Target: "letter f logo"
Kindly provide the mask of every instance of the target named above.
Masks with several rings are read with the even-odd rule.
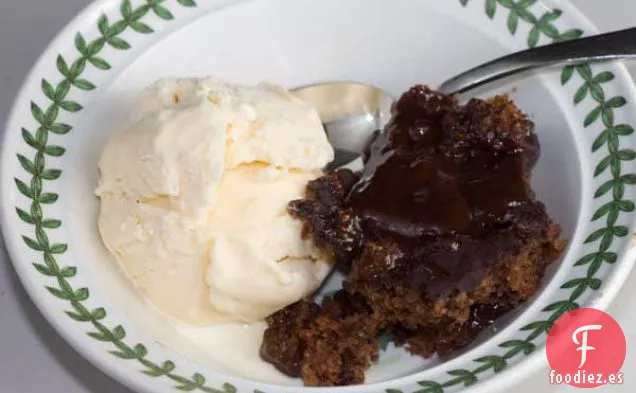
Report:
[[[585,325],[575,330],[572,336],[572,339],[575,344],[580,345],[576,350],[581,352],[581,362],[578,368],[580,369],[586,363],[587,357],[587,352],[597,348],[588,345],[588,331],[593,330],[601,330],[603,325]],[[580,343],[577,337],[578,334],[582,332],[582,339]]]

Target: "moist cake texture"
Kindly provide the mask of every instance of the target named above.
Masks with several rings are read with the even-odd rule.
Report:
[[[543,204],[535,198],[530,186],[531,171],[539,156],[540,148],[530,120],[504,95],[485,101],[476,98],[461,106],[455,98],[419,85],[413,87],[396,102],[391,120],[385,129],[374,134],[363,154],[363,171],[338,170],[308,183],[306,198],[291,202],[288,211],[304,223],[304,235],[312,238],[317,246],[329,252],[347,275],[342,289],[318,305],[310,299],[302,300],[268,317],[260,355],[286,374],[302,378],[307,386],[332,386],[364,383],[364,371],[378,358],[378,336],[389,332],[396,345],[403,345],[412,353],[427,357],[437,354],[445,356],[470,344],[480,331],[504,314],[530,298],[537,292],[546,268],[563,250],[564,242],[559,239],[559,228],[549,217]]]

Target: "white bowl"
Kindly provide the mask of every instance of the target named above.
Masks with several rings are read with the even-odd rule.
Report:
[[[337,388],[302,388],[299,381],[284,377],[257,357],[260,326],[214,328],[192,332],[177,328],[147,305],[124,278],[101,243],[96,227],[98,200],[92,195],[97,179],[97,157],[106,139],[117,127],[135,92],[162,76],[198,76],[211,74],[244,84],[268,80],[291,87],[324,81],[347,80],[374,84],[396,96],[416,82],[434,85],[464,69],[504,53],[596,31],[571,5],[554,0],[520,1],[464,0],[197,0],[172,0],[160,2],[101,0],[88,7],[55,39],[32,70],[15,103],[2,148],[2,224],[5,241],[22,282],[46,318],[85,357],[106,372],[135,389],[149,392],[192,391],[215,392],[401,392],[440,393],[469,388],[486,392],[509,386],[545,363],[544,347],[547,329],[558,316],[578,306],[605,308],[622,284],[636,259],[631,240],[635,222],[636,140],[631,136],[636,120],[634,87],[622,64],[609,63],[547,71],[502,87],[483,93],[510,92],[517,104],[534,118],[543,153],[535,172],[534,188],[571,243],[563,259],[548,272],[541,294],[480,337],[475,345],[449,360],[422,360],[390,346],[369,372],[366,385]]]

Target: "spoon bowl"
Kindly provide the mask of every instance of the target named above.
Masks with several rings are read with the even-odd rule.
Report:
[[[390,118],[394,98],[375,86],[359,83],[336,82],[311,85],[291,90],[294,95],[311,104],[318,112],[322,120],[327,136],[335,151],[335,159],[325,168],[329,170],[334,169],[350,163],[359,157],[367,141],[373,132],[383,128]]]

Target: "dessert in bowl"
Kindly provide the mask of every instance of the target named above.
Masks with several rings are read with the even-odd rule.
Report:
[[[483,2],[379,1],[374,8],[362,1],[287,2],[283,0],[233,3],[230,8],[215,0],[187,8],[179,2],[145,6],[132,2],[102,1],[91,7],[58,38],[33,71],[18,99],[3,146],[3,235],[22,281],[48,319],[79,351],[105,371],[138,390],[163,392],[184,389],[210,391],[267,392],[300,391],[303,380],[286,376],[259,356],[267,323],[241,324],[263,319],[311,294],[327,273],[314,262],[336,263],[330,244],[317,242],[311,217],[297,209],[285,210],[290,200],[293,206],[326,204],[304,191],[307,183],[317,186],[333,180],[334,174],[321,174],[319,163],[273,163],[273,156],[240,169],[225,161],[219,171],[236,175],[226,184],[220,179],[218,198],[184,205],[176,196],[143,199],[144,211],[123,199],[110,201],[154,220],[156,211],[172,211],[176,222],[199,228],[192,207],[225,205],[231,214],[251,215],[241,207],[250,192],[268,201],[252,213],[268,216],[263,227],[234,225],[225,220],[199,238],[178,239],[171,231],[162,245],[195,243],[217,237],[232,238],[225,262],[238,261],[217,271],[218,275],[195,274],[199,287],[187,285],[186,272],[175,268],[173,282],[168,269],[154,271],[144,251],[127,261],[135,246],[126,245],[119,264],[104,245],[98,229],[100,201],[95,195],[100,154],[114,134],[126,128],[136,114],[135,96],[155,81],[168,76],[189,77],[213,74],[248,87],[267,79],[289,87],[330,80],[360,80],[379,86],[397,97],[418,81],[432,85],[467,67],[505,52],[548,41],[548,36],[531,32],[532,26],[520,18],[513,32],[506,22],[517,11],[498,6],[494,21],[483,12]],[[515,92],[509,87],[486,92],[485,99],[506,92],[533,124],[542,150],[530,185],[535,195],[524,200],[545,202],[544,225],[537,227],[536,240],[545,246],[545,264],[564,246],[549,228],[558,223],[568,246],[547,268],[539,288],[534,284],[518,299],[507,299],[517,307],[466,347],[445,356],[413,356],[399,344],[423,354],[446,353],[442,344],[427,351],[428,340],[382,322],[379,349],[369,344],[368,358],[380,357],[365,373],[365,361],[346,380],[320,379],[325,384],[366,383],[326,390],[373,392],[392,390],[407,392],[428,389],[439,392],[470,387],[489,391],[492,384],[508,386],[545,361],[542,348],[550,321],[576,306],[604,307],[615,294],[634,261],[629,238],[634,222],[629,202],[634,199],[631,125],[636,123],[630,105],[634,91],[621,65],[606,64],[558,70],[517,82]],[[255,239],[293,239],[286,245],[304,243],[298,268],[288,268],[299,277],[296,289],[284,294],[274,291],[289,271],[260,270],[291,251],[283,246],[282,253],[235,259],[236,255],[255,246]],[[345,290],[370,297],[376,292],[365,289],[359,255],[353,255],[350,272],[337,266],[316,299],[321,320],[329,319],[329,309],[339,312],[341,294],[330,298],[345,273]],[[546,1],[528,5],[525,10],[539,19],[549,8],[557,34],[566,38],[594,30],[571,8]],[[241,320],[238,324],[208,325],[209,320],[192,327],[179,321],[181,311],[218,307],[225,303],[224,318]],[[166,126],[165,157],[176,151],[189,152],[223,144],[200,140],[187,144],[168,129],[178,121],[149,125],[149,129]],[[242,279],[246,264],[273,280],[254,291],[258,279]],[[300,336],[317,337],[313,316],[304,333],[289,330],[289,342]],[[460,324],[465,320],[467,304],[456,306],[448,316]],[[140,25],[124,22],[133,11],[137,21],[157,32],[142,36]],[[268,230],[280,217],[288,237],[273,236],[280,228]],[[142,278],[170,281],[164,292]],[[218,279],[215,294],[207,281],[222,277],[238,284],[227,285]],[[396,40],[417,36],[408,48],[395,45]],[[123,160],[114,162],[134,173],[136,163]],[[270,188],[277,181],[287,186],[284,196]],[[355,213],[360,221],[378,218],[364,211]],[[589,79],[595,87],[577,94]],[[265,304],[255,316],[251,304]],[[512,239],[522,233],[519,227],[509,232]],[[196,181],[193,195],[206,186]],[[411,326],[430,328],[421,319]],[[117,191],[98,188],[100,196]],[[246,190],[258,180],[262,182],[258,189]],[[112,230],[113,238],[130,232]],[[371,337],[379,327],[368,323]],[[353,319],[363,316],[354,305]],[[216,220],[205,214],[205,226]],[[181,301],[187,295],[203,301]],[[145,239],[144,229],[132,233]],[[282,216],[268,217],[271,208]],[[344,321],[332,318],[336,329]],[[376,219],[379,229],[387,223]]]
[[[300,377],[310,385],[335,385],[363,383],[365,370],[378,356],[378,339],[382,332],[389,333],[396,343],[421,356],[449,355],[470,344],[483,329],[536,294],[547,266],[559,256],[566,244],[559,239],[560,227],[549,218],[543,204],[535,199],[530,187],[531,171],[539,156],[539,144],[531,121],[505,97],[499,96],[487,101],[473,99],[463,106],[458,106],[456,97],[446,96],[421,85],[412,88],[395,103],[389,124],[371,138],[363,154],[364,168],[359,172],[343,169],[310,182],[307,199],[291,202],[289,210],[305,223],[304,232],[331,254],[347,275],[343,289],[325,301],[322,308],[306,300],[269,316],[262,353],[281,370]]]
[[[301,377],[306,385],[332,386],[364,383],[364,371],[378,360],[380,335],[389,333],[395,343],[424,358],[449,355],[469,345],[484,328],[537,293],[547,266],[558,257],[566,244],[559,239],[560,229],[531,191],[532,170],[541,153],[533,123],[504,95],[486,101],[475,98],[460,107],[457,97],[444,95],[421,85],[414,86],[395,103],[388,125],[371,136],[362,153],[363,170],[340,169],[326,174],[322,170],[335,157],[316,110],[281,87],[265,84],[249,87],[210,78],[162,79],[139,94],[130,121],[106,144],[99,163],[100,179],[96,192],[101,200],[99,228],[104,243],[124,272],[149,303],[178,322],[192,326],[268,323],[260,350],[260,357],[291,377]],[[322,308],[310,300],[335,265],[347,276],[340,291],[328,295]]]

